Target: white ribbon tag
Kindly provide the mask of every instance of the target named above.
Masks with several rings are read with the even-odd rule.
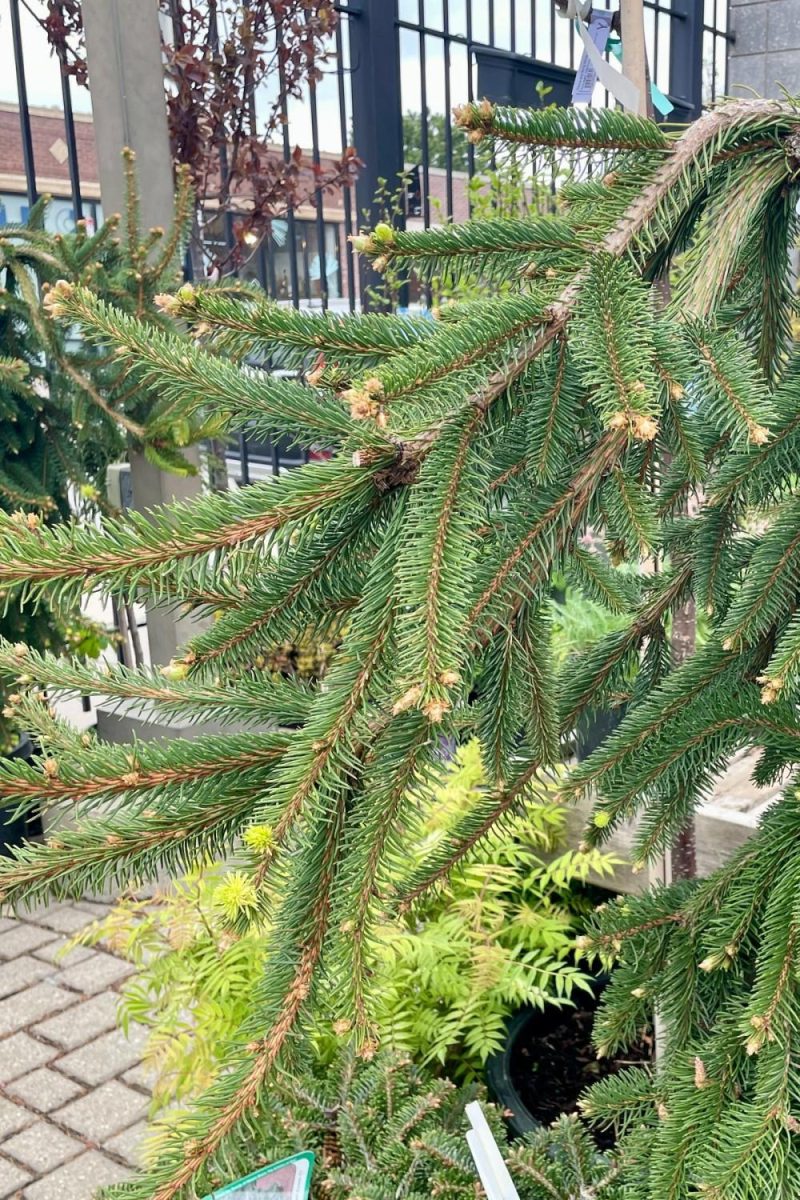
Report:
[[[592,12],[590,25],[588,29],[581,20],[575,20],[576,27],[584,45],[584,53],[577,73],[572,96],[573,103],[589,102],[596,79],[626,109],[635,113],[639,111],[640,90],[623,74],[612,67],[602,56],[610,32],[612,12]]]

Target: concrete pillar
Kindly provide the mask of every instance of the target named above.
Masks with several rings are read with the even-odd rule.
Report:
[[[125,211],[125,188],[121,152],[126,145],[136,152],[141,229],[159,225],[168,228],[173,217],[174,181],[168,134],[157,0],[83,0],[83,14],[103,209],[105,214]],[[200,494],[201,484],[199,477],[185,479],[158,471],[140,453],[133,453],[130,458],[133,505],[140,510]],[[191,635],[192,625],[164,609],[150,608],[146,617],[152,662],[163,665],[172,658],[178,646]],[[186,456],[200,461],[196,449]]]
[[[137,153],[142,228],[170,224],[173,211],[174,182],[167,123],[157,0],[85,0],[82,5],[103,210],[106,215],[116,211],[124,213],[125,202],[124,179],[120,154],[125,145]]]

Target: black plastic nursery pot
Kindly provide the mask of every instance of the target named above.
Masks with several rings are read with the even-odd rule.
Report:
[[[653,1040],[647,1036],[623,1058],[598,1060],[591,1042],[594,1015],[607,980],[601,979],[595,982],[593,993],[573,992],[573,1006],[519,1009],[508,1021],[506,1046],[488,1060],[486,1072],[487,1083],[491,1096],[505,1112],[513,1136],[521,1136],[542,1125],[548,1125],[561,1114],[577,1111],[579,1098],[591,1084],[626,1067],[651,1060]]]
[[[15,809],[0,807],[0,856],[7,856],[12,847],[21,845],[23,841],[42,834],[41,819],[38,814],[15,815]],[[16,746],[4,756],[8,758],[27,761],[32,761],[36,753],[35,745],[27,734],[22,734]]]

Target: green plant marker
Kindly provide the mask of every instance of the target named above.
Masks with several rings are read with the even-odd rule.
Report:
[[[234,1197],[238,1200],[308,1200],[311,1176],[314,1163],[314,1153],[303,1152],[260,1169],[240,1180],[213,1192],[205,1200],[217,1200],[222,1197]]]

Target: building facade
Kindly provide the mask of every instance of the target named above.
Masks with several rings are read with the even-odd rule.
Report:
[[[731,0],[730,21],[734,37],[729,56],[730,93],[740,96],[755,95],[777,97],[787,91],[793,95],[800,95],[800,0]]]

